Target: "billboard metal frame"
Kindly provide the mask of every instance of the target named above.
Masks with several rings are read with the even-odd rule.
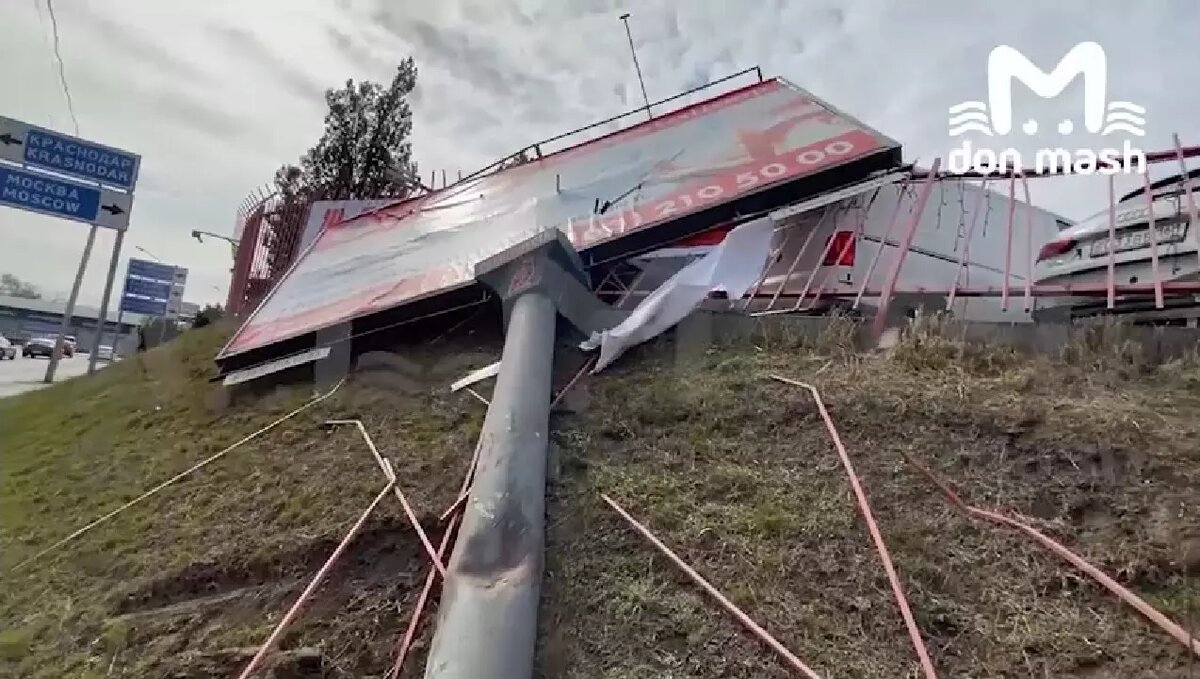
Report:
[[[676,219],[655,224],[584,248],[581,254],[586,268],[591,269],[661,247],[667,244],[730,222],[741,221],[770,211],[813,195],[833,190],[876,172],[897,169],[901,163],[901,151],[899,143],[838,110],[817,96],[782,79],[774,79],[780,86],[798,92],[812,102],[876,138],[879,145],[844,162],[737,195],[726,201],[713,203]],[[405,300],[400,306],[377,311],[343,321],[351,324],[354,335],[373,332],[384,327],[416,320],[434,313],[440,308],[476,301],[478,284],[468,280]],[[237,370],[311,347],[313,331],[306,331],[267,345],[232,352],[233,340],[223,348],[217,359],[222,371]],[[546,155],[542,146],[644,111],[637,110],[530,145],[537,159],[545,159],[590,145],[644,125],[661,124],[661,118],[611,132]],[[676,114],[760,87],[759,81],[660,115]],[[504,165],[505,159],[466,177],[462,181],[479,178]],[[256,307],[255,314],[273,297],[280,287],[277,283]],[[650,105],[660,106],[698,91],[690,90]],[[756,69],[750,69],[726,79],[749,73],[762,74]],[[288,270],[293,270],[302,257],[297,257]]]

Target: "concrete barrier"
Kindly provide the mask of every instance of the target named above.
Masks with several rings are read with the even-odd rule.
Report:
[[[1140,363],[1153,365],[1200,353],[1200,328],[1158,326],[1137,326],[1124,324],[1076,325],[1065,323],[1025,323],[1017,324],[955,321],[950,319],[899,322],[899,333],[928,332],[950,340],[983,345],[1010,347],[1023,354],[1059,357],[1072,350],[1118,353]],[[754,318],[739,313],[699,311],[685,319],[675,331],[675,352],[678,358],[685,359],[701,355],[713,345],[756,337],[767,341],[784,340],[803,346],[838,344],[848,349],[871,350],[877,348],[865,322],[845,317],[780,315]]]

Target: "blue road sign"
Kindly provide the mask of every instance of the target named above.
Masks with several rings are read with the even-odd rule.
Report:
[[[168,304],[167,300],[157,300],[149,299],[127,295],[123,295],[120,302],[120,310],[129,313],[134,313],[153,316],[165,316]]]
[[[19,169],[0,166],[0,202],[16,207],[52,215],[89,222],[95,220],[98,215],[100,206],[100,189],[57,179]]]
[[[126,279],[125,288],[125,293],[150,298],[156,300],[169,300],[172,285],[168,282],[149,281],[137,278],[130,277]]]
[[[145,260],[130,258],[128,265],[127,276],[142,278],[157,281],[172,283],[174,281],[176,267],[169,265]]]
[[[0,204],[52,216],[123,230],[128,224],[129,211],[132,199],[130,195],[49,176],[38,172],[0,165]]]
[[[8,160],[125,190],[132,191],[136,184],[140,163],[139,155],[81,139],[12,119],[0,117],[0,156]]]

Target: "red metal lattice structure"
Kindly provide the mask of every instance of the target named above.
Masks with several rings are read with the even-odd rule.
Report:
[[[1160,265],[1160,251],[1153,207],[1154,199],[1148,170],[1142,175],[1144,198],[1148,214],[1149,252],[1152,281],[1118,285],[1115,274],[1116,208],[1117,201],[1113,187],[1113,175],[1109,175],[1109,229],[1107,241],[1107,268],[1104,282],[1073,285],[1034,285],[1035,266],[1042,253],[1036,257],[1031,222],[1015,220],[1017,201],[1016,185],[1021,182],[1026,205],[1029,201],[1028,179],[1049,175],[1008,171],[987,175],[964,175],[939,173],[936,159],[930,171],[914,173],[902,183],[918,188],[920,195],[914,212],[899,220],[902,204],[898,200],[883,238],[893,252],[889,272],[882,286],[869,290],[870,275],[863,277],[858,289],[812,288],[813,269],[799,295],[784,295],[795,303],[785,308],[775,308],[782,290],[792,279],[795,264],[802,258],[812,239],[807,238],[769,300],[755,315],[785,313],[811,309],[820,297],[851,298],[856,309],[864,297],[878,299],[877,330],[892,299],[899,294],[943,294],[948,296],[948,309],[956,297],[998,297],[1006,309],[1011,293],[1010,274],[1022,277],[1025,309],[1030,309],[1032,298],[1057,296],[1106,297],[1106,310],[1113,310],[1120,295],[1153,295],[1154,309],[1164,310],[1166,295],[1200,294],[1200,280],[1165,280]],[[968,228],[964,246],[959,252],[954,278],[943,287],[919,287],[907,289],[898,286],[901,271],[926,204],[929,188],[934,181],[962,181],[966,179],[982,179],[984,186],[992,179],[1008,179],[1008,196],[1003,283],[998,287],[959,287],[965,257],[975,227],[974,220]],[[1146,154],[1148,163],[1177,163],[1179,168],[1178,182],[1182,196],[1181,211],[1191,239],[1200,239],[1200,213],[1185,159],[1200,156],[1200,146],[1183,147],[1175,134],[1174,149]],[[894,225],[908,222],[897,247],[890,239]],[[751,299],[768,297],[761,283],[751,294]],[[871,263],[871,272],[886,248],[880,247]],[[820,257],[825,259],[834,240],[830,239]],[[846,240],[839,260],[852,241]],[[804,306],[812,290],[811,306]],[[1018,237],[1024,239],[1024,248],[1016,241]]]
[[[258,306],[299,257],[305,244],[304,238],[314,204],[323,201],[380,201],[385,199],[336,194],[317,195],[300,200],[286,200],[270,184],[253,191],[238,208],[235,235],[238,240],[226,307],[235,318],[242,320]],[[323,229],[341,221],[345,216],[343,209],[332,209],[324,214],[317,226]],[[442,171],[441,180],[446,182],[446,174]],[[431,183],[439,177],[434,173]],[[428,190],[422,185],[418,192]]]
[[[823,243],[781,222],[782,239],[804,242],[785,275],[764,286],[761,281],[742,306],[757,315],[814,311],[819,303],[844,302],[856,309],[868,297],[881,318],[896,295],[946,294],[947,308],[952,308],[957,298],[999,297],[1003,310],[1009,307],[1015,280],[1026,312],[1036,297],[1106,298],[1105,309],[1113,311],[1120,296],[1153,296],[1153,309],[1163,310],[1171,297],[1200,294],[1200,281],[1171,279],[1160,265],[1161,249],[1151,209],[1149,254],[1153,280],[1118,284],[1115,272],[1115,215],[1108,236],[1107,274],[1102,279],[1051,285],[1035,283],[1035,269],[1045,245],[1035,237],[1029,210],[1018,209],[1018,180],[1025,204],[1029,204],[1029,179],[1076,173],[1070,166],[1049,172],[1002,170],[990,174],[938,172],[937,164],[929,171],[909,167],[897,187],[925,192],[936,182],[978,182],[983,190],[990,184],[1007,183],[1007,223],[994,228],[1004,229],[1004,259],[1002,284],[989,286],[971,285],[966,256],[977,233],[978,204],[969,223],[961,226],[964,235],[952,276],[943,283],[911,285],[902,271],[912,249],[912,238],[926,207],[924,199],[917,201],[916,211],[902,214],[900,201],[895,205],[885,234],[865,276],[853,286],[830,286],[828,263],[842,263],[860,241],[866,216],[848,232],[837,232]],[[254,310],[299,256],[304,227],[313,200],[366,199],[370,197],[325,196],[305,202],[285,203],[270,186],[252,193],[239,208],[237,230],[240,237],[227,307],[240,320]],[[1189,241],[1200,242],[1196,195],[1188,180],[1186,159],[1200,157],[1200,146],[1184,147],[1176,134],[1173,149],[1145,153],[1147,163],[1178,163],[1182,192],[1180,210],[1185,215]],[[500,169],[520,158],[541,157],[544,146],[610,125],[635,111],[529,146],[473,174],[468,179]],[[638,279],[627,285],[612,269],[597,293],[624,306],[649,293],[638,289]],[[818,257],[826,270],[796,271],[796,266],[809,252]],[[1143,179],[1147,208],[1153,203],[1148,172]],[[757,69],[748,69],[706,87],[747,74],[762,74]],[[871,284],[877,265],[886,278]],[[803,280],[803,289],[787,289],[792,280]],[[442,187],[454,182],[443,172],[439,173]],[[431,173],[429,186],[437,187],[439,172]],[[1116,196],[1110,193],[1110,206],[1116,205]],[[888,249],[888,263],[879,261]],[[617,290],[605,289],[610,280]],[[693,89],[671,99],[694,93]]]
[[[824,245],[814,236],[834,218],[849,211],[847,198],[804,212],[812,216],[808,223],[798,224],[781,217],[776,228],[776,245],[767,270],[738,307],[755,315],[814,312],[837,301],[856,311],[868,300],[875,310],[877,332],[895,295],[945,295],[947,311],[960,298],[997,298],[1003,310],[1020,305],[1030,312],[1034,298],[1064,298],[1104,300],[1102,313],[1114,313],[1123,298],[1144,299],[1154,312],[1165,311],[1171,301],[1186,302],[1200,294],[1200,280],[1187,276],[1172,278],[1162,260],[1165,256],[1156,224],[1154,189],[1147,169],[1141,176],[1141,195],[1120,200],[1124,209],[1143,201],[1149,216],[1133,226],[1117,227],[1117,198],[1114,188],[1114,175],[1109,175],[1108,234],[1097,239],[1109,253],[1095,258],[1104,274],[1089,281],[1058,284],[1038,283],[1038,265],[1054,242],[1040,242],[1034,232],[1031,210],[1019,208],[1018,190],[1026,205],[1031,205],[1028,181],[1046,176],[1074,174],[1073,167],[1054,173],[1021,173],[1011,169],[989,174],[955,174],[938,172],[938,161],[928,170],[908,168],[905,176],[887,180],[901,190],[901,200],[888,205],[880,247],[865,261],[865,273],[852,285],[828,286],[835,264],[842,264],[864,233],[865,215],[847,221],[843,231],[833,230]],[[929,189],[939,182],[969,182],[980,189],[960,233],[961,242],[950,260],[950,274],[943,283],[912,285],[902,273],[913,249],[913,236],[928,207]],[[990,185],[1008,186],[995,194],[1006,200],[998,227],[1003,255],[1003,269],[1000,284],[973,286],[963,278],[974,237],[978,242],[980,206]],[[1158,190],[1177,187],[1181,197],[1178,209],[1189,242],[1200,242],[1200,213],[1195,185],[1200,176],[1200,168],[1188,170],[1187,159],[1200,157],[1200,146],[1183,146],[1175,135],[1173,149],[1145,153],[1147,163],[1169,163],[1179,174],[1157,182]],[[1149,233],[1145,261],[1151,274],[1138,281],[1118,282],[1116,257],[1118,232],[1141,229]],[[598,294],[612,303],[645,296],[651,291],[620,281],[615,269],[601,284]],[[859,195],[874,205],[881,182],[864,181]],[[905,210],[904,190],[917,196],[912,210]],[[822,264],[805,271],[797,267],[805,258]],[[881,282],[874,277],[877,271],[888,271]],[[779,211],[792,216],[799,208]]]
[[[302,200],[287,200],[270,185],[264,185],[247,196],[238,209],[235,234],[238,241],[226,307],[235,318],[242,319],[259,304],[299,255],[300,245],[312,204],[318,200],[350,199],[349,196],[316,196]]]

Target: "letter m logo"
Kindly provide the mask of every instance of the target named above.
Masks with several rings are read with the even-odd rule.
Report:
[[[1101,132],[1105,112],[1107,64],[1103,48],[1095,42],[1081,42],[1069,51],[1049,73],[1044,72],[1016,49],[1006,45],[997,46],[990,54],[988,61],[988,83],[989,105],[992,128],[999,135],[1009,134],[1012,127],[1012,80],[1018,79],[1042,98],[1051,98],[1059,95],[1077,75],[1083,74],[1085,93],[1084,124],[1088,131],[1094,134]]]

